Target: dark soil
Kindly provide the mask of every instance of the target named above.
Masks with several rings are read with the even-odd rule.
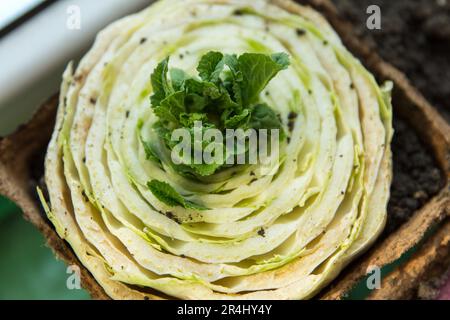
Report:
[[[446,119],[450,121],[450,0],[333,0],[343,16],[354,25],[357,33],[375,50],[387,61],[394,65],[405,73],[416,87],[436,106]],[[366,10],[369,5],[378,5],[381,10],[381,30],[369,30],[366,26],[367,17]]]
[[[334,0],[343,17],[353,24],[358,35],[387,61],[394,65],[406,74],[415,86],[434,104],[447,120],[450,120],[450,1],[440,0]],[[390,233],[396,229],[442,188],[442,176],[434,160],[413,129],[404,121],[395,116],[394,121],[395,134],[393,144],[394,177],[388,209],[388,218],[385,235]],[[381,10],[381,30],[370,30],[365,26],[368,15],[366,11],[367,7],[374,4],[379,6]]]
[[[414,212],[425,204],[430,198],[438,193],[442,187],[442,178],[440,170],[435,163],[433,157],[428,153],[416,134],[402,119],[394,118],[394,125],[395,133],[392,145],[393,154],[394,176],[391,191],[391,196],[388,207],[388,218],[385,233],[390,233],[409,218]]]

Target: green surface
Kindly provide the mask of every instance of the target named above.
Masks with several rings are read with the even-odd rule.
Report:
[[[34,300],[49,299],[64,300],[71,299],[89,299],[89,295],[83,290],[69,290],[66,286],[67,278],[71,275],[66,273],[66,267],[64,263],[55,259],[54,255],[49,248],[45,246],[45,242],[43,237],[35,227],[23,219],[19,209],[12,203],[0,197],[0,299],[30,299]]]
[[[407,251],[397,260],[381,268],[381,278],[383,278],[393,271],[398,267],[409,260],[412,256],[423,244],[426,241],[437,231],[438,225],[434,225],[429,228],[423,237],[418,244]],[[367,286],[367,281],[371,274],[368,274],[360,280],[358,284],[349,292],[345,298],[347,300],[358,300],[367,298],[370,295],[371,291]]]
[[[0,197],[0,223],[7,217],[11,215],[13,212],[17,210],[17,209],[13,202],[10,201],[4,198]]]
[[[353,289],[348,292],[347,296],[344,297],[344,300],[361,300],[367,298],[371,294],[371,290],[368,288],[367,284],[368,278],[374,273],[370,273],[361,279]],[[416,248],[413,248],[402,255],[400,259],[392,263],[387,265],[380,269],[381,278],[383,278],[391,272],[395,270],[395,268],[399,266],[410,258],[412,254],[416,251]]]

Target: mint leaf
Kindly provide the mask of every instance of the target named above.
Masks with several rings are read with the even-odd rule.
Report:
[[[199,176],[201,177],[205,177],[209,176],[213,174],[220,168],[223,166],[223,162],[222,164],[211,163],[213,164],[198,164],[182,165],[178,165],[174,166],[174,169],[180,174],[186,177],[188,177],[195,178]]]
[[[172,148],[177,144],[177,142],[172,140],[171,138],[171,134],[172,132],[163,122],[159,121],[158,120],[153,127],[153,129],[166,145],[167,147]]]
[[[200,121],[203,123],[201,124],[206,124],[208,121],[206,114],[200,113],[182,113],[180,116],[180,123],[182,126],[187,128],[194,127],[196,121]]]
[[[225,120],[225,127],[228,129],[235,129],[246,126],[250,118],[251,112],[247,109],[243,109],[240,113],[230,117],[229,118]]]
[[[145,155],[146,153],[146,159],[149,160],[156,162],[161,165],[161,161],[158,156],[156,151],[154,149],[152,144],[151,143],[144,140],[142,135],[140,134],[139,133],[139,138],[142,144],[143,144]],[[138,128],[139,130],[142,128]]]
[[[239,61],[237,55],[226,55],[224,58],[224,63],[230,68],[230,73],[225,75],[225,79],[224,84],[227,88],[229,92],[231,92],[237,104],[241,106],[243,105],[242,95],[242,91],[240,83],[243,81],[243,77],[242,73],[239,68]]]
[[[255,106],[252,109],[251,115],[248,124],[249,128],[260,129],[281,129],[281,122],[279,118],[275,112],[266,104],[262,103]]]
[[[203,95],[204,85],[204,83],[203,82],[199,80],[194,78],[190,78],[185,81],[185,89],[186,93],[190,94],[194,94]]]
[[[144,147],[145,155],[146,153],[146,158],[147,160],[151,160],[158,163],[159,165],[161,162],[161,161],[154,150],[152,144],[143,140],[141,140]]]
[[[222,71],[224,67],[223,54],[219,52],[215,52],[211,51],[204,55],[201,59],[198,66],[197,70],[201,79],[205,81],[213,82],[217,82]]]
[[[209,52],[201,57],[197,68],[198,76],[192,76],[180,69],[168,69],[169,58],[164,59],[156,68],[151,78],[154,93],[151,97],[151,106],[159,120],[154,124],[153,129],[168,149],[173,149],[178,143],[170,139],[172,131],[179,128],[187,128],[193,137],[193,129],[196,121],[200,121],[202,125],[202,132],[210,128],[216,128],[225,133],[225,129],[280,129],[282,140],[285,136],[281,121],[273,110],[266,104],[261,104],[259,100],[261,93],[271,80],[281,71],[289,67],[289,56],[284,53],[277,53],[270,55],[254,53],[245,53],[240,56],[225,54],[218,52]],[[180,165],[170,164],[179,174],[191,177],[197,178],[213,174],[226,166],[226,162],[210,164],[192,164],[188,163]],[[209,145],[210,141],[192,141],[191,142],[202,146],[202,151]],[[154,159],[151,150],[143,141],[148,159]],[[167,78],[170,71],[170,80]]]
[[[238,57],[239,69],[242,74],[242,81],[239,81],[242,97],[242,105],[246,107],[257,102],[259,95],[272,79],[282,70],[286,69],[289,64],[289,60],[286,54],[282,53],[273,55],[270,57],[264,54],[246,53]]]
[[[185,99],[185,103],[186,109],[189,112],[200,112],[204,110],[208,103],[208,98],[198,94],[188,94]]]
[[[278,64],[280,66],[281,70],[284,70],[288,68],[290,64],[290,62],[289,55],[283,52],[281,53],[276,53],[271,55],[272,60]]]
[[[262,103],[257,105],[253,107],[250,118],[247,124],[249,128],[253,128],[257,130],[260,129],[265,129],[269,130],[274,129],[279,129],[279,136],[282,141],[286,136],[286,135],[282,127],[282,124],[280,119],[274,111],[266,104]]]
[[[156,68],[151,76],[151,82],[154,94],[150,97],[152,106],[159,106],[162,100],[166,98],[167,95],[171,93],[172,90],[167,80],[168,65],[169,61],[169,56],[167,58],[160,62]]]
[[[218,86],[211,82],[203,82],[203,94],[213,100],[219,99],[224,93],[225,92],[222,92]]]
[[[167,183],[156,180],[151,181],[146,184],[150,190],[157,199],[166,204],[170,206],[178,206],[183,204],[185,200],[181,195]]]
[[[242,76],[240,72],[239,71],[239,63],[237,55],[233,54],[234,55],[225,55],[224,58],[224,62],[229,68],[233,75],[235,80],[238,81],[242,81]]]
[[[185,100],[185,95],[184,91],[178,91],[168,96],[160,102],[158,106],[154,107],[154,112],[161,120],[171,122],[177,123],[181,113],[185,112],[185,105],[184,98]]]
[[[209,102],[209,98],[204,95],[204,86],[203,82],[193,78],[190,78],[185,81],[184,85],[184,89],[186,94],[185,104],[187,112],[201,112],[206,107]]]
[[[189,75],[182,70],[180,69],[174,68],[170,70],[170,74],[172,86],[175,91],[181,91],[183,88],[184,84],[187,79],[189,79]]]
[[[172,207],[179,206],[187,209],[206,210],[208,209],[203,206],[194,203],[187,200],[182,196],[171,186],[168,183],[156,180],[152,180],[147,183],[147,186],[156,198],[167,205]]]

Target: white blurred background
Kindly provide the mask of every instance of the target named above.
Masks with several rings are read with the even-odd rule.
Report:
[[[152,0],[61,0],[57,1],[45,0],[0,0],[0,137],[13,132],[17,126],[27,121],[39,105],[49,97],[58,91],[61,75],[67,63],[72,60],[77,61],[92,43],[97,32],[114,20],[139,10],[150,4]],[[46,7],[30,17],[16,21],[22,16],[39,6]],[[73,23],[74,15],[79,17],[79,25]],[[10,23],[15,23],[13,28]]]

